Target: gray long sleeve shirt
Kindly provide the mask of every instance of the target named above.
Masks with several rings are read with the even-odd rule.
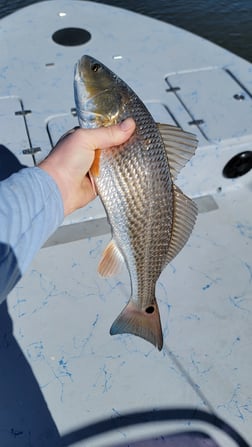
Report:
[[[0,303],[3,301],[22,276],[35,255],[49,237],[63,221],[64,213],[62,198],[59,190],[55,182],[46,172],[39,168],[33,167],[23,169],[0,182]]]

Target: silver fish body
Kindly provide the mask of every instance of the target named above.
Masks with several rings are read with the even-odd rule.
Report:
[[[122,262],[125,261],[129,272],[131,283],[131,296],[128,304],[115,321],[110,330],[110,334],[129,333],[137,335],[149,341],[160,350],[163,344],[163,337],[158,307],[155,295],[156,283],[161,273],[170,260],[179,252],[186,242],[193,228],[197,212],[195,204],[176,187],[173,181],[180,169],[194,153],[197,144],[194,136],[172,126],[157,125],[143,103],[130,87],[100,62],[89,56],[83,56],[76,67],[74,87],[77,113],[81,127],[92,127],[107,126],[119,122],[130,116],[134,118],[136,125],[135,133],[126,144],[97,152],[95,164],[96,168],[91,171],[98,193],[105,208],[112,232],[112,240],[105,250],[98,269],[101,275],[108,276],[117,272]]]

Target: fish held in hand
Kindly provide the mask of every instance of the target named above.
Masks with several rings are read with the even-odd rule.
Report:
[[[174,183],[179,172],[193,155],[197,146],[197,141],[195,136],[174,126],[156,124],[143,102],[126,83],[99,61],[90,56],[83,56],[76,65],[75,70],[74,87],[76,108],[80,126],[85,128],[107,126],[118,123],[131,116],[135,121],[137,127],[132,137],[119,147],[96,151],[95,161],[91,169],[91,174],[98,193],[106,211],[113,238],[104,252],[98,268],[99,273],[103,276],[110,276],[118,272],[123,262],[125,262],[130,276],[131,286],[131,296],[129,302],[114,322],[110,330],[111,335],[129,333],[142,337],[161,350],[163,345],[163,337],[158,306],[155,294],[156,284],[161,273],[166,266],[179,252],[188,240],[196,220],[197,208],[194,202],[184,194]]]

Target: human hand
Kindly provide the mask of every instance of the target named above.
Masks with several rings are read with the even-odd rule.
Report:
[[[53,150],[45,160],[40,163],[38,167],[46,171],[54,180],[59,188],[62,196],[65,216],[77,209],[82,207],[95,198],[96,194],[89,177],[88,172],[94,160],[95,153],[95,149],[104,149],[122,144],[128,140],[132,134],[135,128],[135,124],[132,118],[128,118],[120,124],[108,127],[102,127],[95,129],[78,129],[62,138],[57,144]]]

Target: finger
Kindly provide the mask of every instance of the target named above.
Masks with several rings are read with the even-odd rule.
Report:
[[[92,129],[79,129],[82,130],[83,145],[88,149],[93,150],[99,148],[104,149],[112,146],[116,146],[122,144],[128,140],[133,133],[135,129],[135,121],[131,118],[127,118],[126,120],[119,124],[107,127],[103,127]]]

